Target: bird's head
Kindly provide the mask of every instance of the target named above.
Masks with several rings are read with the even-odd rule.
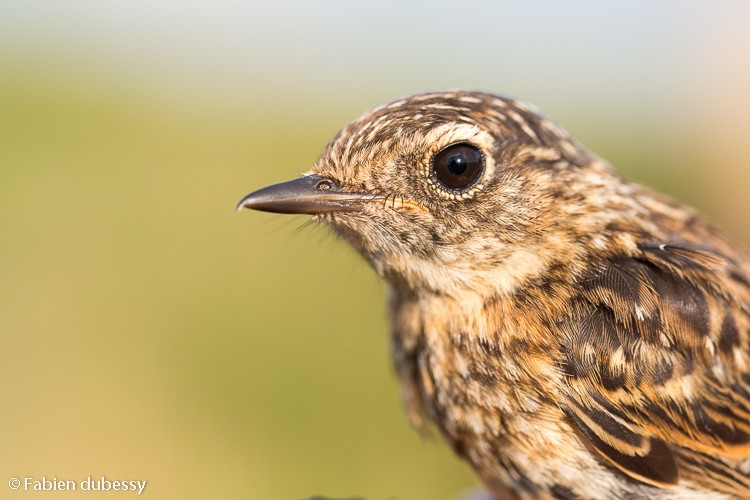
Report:
[[[489,293],[508,293],[525,280],[541,273],[572,248],[575,237],[577,213],[584,208],[590,190],[596,190],[611,173],[607,166],[597,161],[559,127],[522,102],[484,92],[454,91],[414,95],[373,109],[342,129],[326,148],[319,160],[303,177],[257,190],[244,198],[237,207],[275,212],[311,214],[326,222],[351,243],[369,260],[379,273],[401,287],[453,295],[469,288],[487,287]]]

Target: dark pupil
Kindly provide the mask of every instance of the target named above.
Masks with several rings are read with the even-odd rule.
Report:
[[[454,156],[448,159],[448,170],[454,175],[460,175],[465,172],[467,167],[465,158],[458,156]]]
[[[477,147],[468,143],[459,143],[447,147],[436,154],[432,162],[432,168],[435,179],[446,188],[458,191],[466,190],[475,184],[481,176],[484,170],[484,157]]]

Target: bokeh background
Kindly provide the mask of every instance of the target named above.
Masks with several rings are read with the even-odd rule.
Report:
[[[484,88],[533,101],[630,178],[647,183],[697,207],[741,241],[750,242],[750,63],[750,3],[738,1],[524,2],[169,1],[3,0],[0,4],[0,399],[0,498],[35,497],[5,486],[11,477],[147,479],[146,498],[296,499],[311,496],[423,499],[452,498],[477,484],[469,470],[436,438],[421,439],[406,423],[389,360],[384,288],[370,268],[324,228],[305,225],[305,217],[233,212],[235,203],[250,190],[293,177],[307,169],[339,127],[376,104],[416,91],[457,87]],[[39,498],[125,497],[125,495],[44,493]]]

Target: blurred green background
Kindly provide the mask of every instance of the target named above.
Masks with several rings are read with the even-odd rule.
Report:
[[[331,2],[66,1],[6,0],[0,3],[0,398],[0,498],[78,498],[87,494],[11,492],[6,483],[12,477],[148,479],[147,498],[296,499],[318,494],[386,499],[448,499],[476,485],[472,474],[437,438],[421,439],[406,423],[389,359],[384,287],[365,263],[324,228],[305,224],[306,218],[234,212],[235,203],[250,190],[290,178],[307,169],[340,126],[376,104],[416,91],[454,87],[484,88],[533,101],[628,177],[651,185],[701,209],[740,241],[749,242],[750,126],[749,3],[639,0],[622,4],[595,2]],[[92,498],[125,497],[131,493],[91,494]]]

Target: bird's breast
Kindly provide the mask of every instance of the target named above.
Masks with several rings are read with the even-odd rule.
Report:
[[[600,484],[605,485],[612,481],[611,476],[584,447],[565,418],[555,398],[558,373],[553,354],[544,346],[533,341],[538,335],[530,334],[531,329],[542,327],[536,318],[510,303],[488,301],[468,296],[460,301],[443,297],[409,298],[392,302],[394,329],[394,353],[397,369],[402,378],[408,402],[413,409],[422,409],[437,425],[456,451],[472,463],[491,489],[499,477],[505,478],[502,483],[518,483],[518,488],[534,495],[555,482],[555,475],[574,459],[588,475],[600,476]]]

